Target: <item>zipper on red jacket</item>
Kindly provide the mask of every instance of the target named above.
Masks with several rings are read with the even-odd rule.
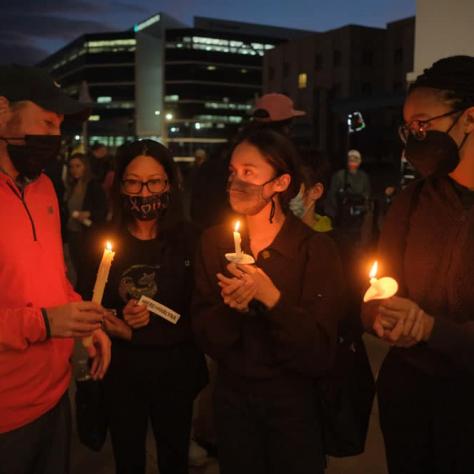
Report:
[[[11,184],[11,183],[7,182],[7,185],[11,188],[15,195],[19,198],[23,205],[30,221],[32,229],[33,237],[35,242],[37,241],[37,237],[35,225],[32,216],[24,198],[24,193],[23,189],[20,194]]]

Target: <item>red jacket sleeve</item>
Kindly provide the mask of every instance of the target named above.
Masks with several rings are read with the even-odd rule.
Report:
[[[25,350],[32,344],[46,340],[46,329],[45,322],[40,308],[19,308],[17,309],[0,309],[0,351],[17,350]]]

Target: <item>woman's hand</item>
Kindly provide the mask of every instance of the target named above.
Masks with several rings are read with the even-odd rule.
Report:
[[[254,298],[262,303],[270,309],[274,307],[278,302],[281,296],[280,292],[266,273],[258,267],[254,265],[246,265],[230,263],[227,267],[228,270],[233,276],[246,282],[255,289],[255,293]]]
[[[255,296],[256,292],[256,287],[253,282],[253,281],[248,278],[240,278],[233,277],[229,278],[220,273],[217,274],[218,281],[218,285],[222,288],[221,295],[225,304],[234,309],[244,312],[248,310],[248,305]]]
[[[149,324],[150,318],[150,313],[146,306],[138,304],[138,301],[134,299],[130,299],[124,308],[123,311],[124,320],[131,328],[136,329],[143,327]]]
[[[107,312],[104,319],[105,329],[108,334],[114,337],[120,338],[126,340],[131,340],[132,336],[132,331],[131,327],[122,320],[114,315],[112,312]]]
[[[425,341],[429,339],[433,327],[434,319],[423,311],[416,303],[408,299],[399,297],[393,297],[381,302],[379,308],[376,323],[380,324],[384,329],[384,333],[383,338],[392,344],[401,347],[410,347],[424,340]]]

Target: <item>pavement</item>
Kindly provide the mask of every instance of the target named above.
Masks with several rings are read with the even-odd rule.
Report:
[[[378,421],[378,405],[374,402],[365,452],[358,456],[343,458],[329,458],[326,474],[388,474],[385,462],[385,454],[383,440]],[[72,465],[71,474],[114,474],[114,465],[112,449],[108,438],[101,452],[96,453],[81,445],[77,437],[75,429],[73,429],[72,450]],[[386,344],[371,336],[367,335],[365,340],[374,374],[376,376],[388,348]],[[159,474],[157,466],[157,455],[151,432],[147,440],[147,469],[146,474]],[[190,474],[220,474],[216,458],[210,458],[203,467],[190,469]],[[71,387],[71,399],[73,399],[72,393],[75,388]]]

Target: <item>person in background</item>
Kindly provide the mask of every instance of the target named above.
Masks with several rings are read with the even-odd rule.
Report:
[[[325,463],[321,438],[321,425],[315,401],[315,380],[331,366],[336,343],[336,330],[340,309],[342,273],[338,254],[332,241],[324,234],[314,232],[290,213],[287,205],[300,189],[297,154],[289,139],[272,130],[262,128],[238,139],[230,161],[228,188],[230,205],[241,217],[242,231],[242,249],[256,259],[256,265],[245,265],[227,262],[225,255],[235,250],[231,222],[206,230],[202,235],[197,255],[195,279],[196,289],[193,301],[193,328],[200,347],[218,363],[215,402],[219,461],[222,474],[314,474],[323,472]]]
[[[193,402],[197,394],[207,381],[204,357],[194,343],[190,321],[190,303],[193,286],[193,269],[196,233],[183,219],[175,164],[169,150],[160,143],[150,140],[141,140],[122,146],[117,155],[117,170],[113,187],[114,203],[113,221],[86,243],[88,258],[85,258],[84,281],[79,285],[86,296],[92,291],[97,262],[106,240],[112,241],[116,252],[104,296],[104,305],[114,311],[106,314],[105,327],[113,339],[113,351],[111,365],[103,384],[105,401],[117,473],[144,474],[146,469],[146,436],[149,421],[153,430],[158,453],[158,466],[161,474],[186,474],[188,470],[188,456]],[[150,314],[149,307],[140,301],[143,296],[155,302],[155,311]],[[165,306],[157,310],[157,305]]]
[[[103,378],[110,359],[110,341],[100,328],[105,312],[99,304],[81,300],[66,277],[62,246],[58,203],[52,183],[42,171],[49,162],[56,159],[61,143],[60,129],[64,118],[86,119],[88,112],[84,106],[68,97],[46,72],[38,68],[14,65],[0,65],[0,72],[0,249],[0,474],[63,474],[69,472],[70,439],[71,427],[68,388],[71,378],[71,359],[74,338],[92,337],[93,345],[87,348],[92,359],[92,378]]]
[[[335,220],[336,226],[343,228],[348,232],[354,231],[355,239],[360,231],[365,215],[368,209],[370,194],[370,180],[366,173],[359,168],[362,162],[362,156],[358,150],[349,150],[347,153],[347,167],[338,171],[333,175],[329,189],[328,197],[326,205],[326,212]]]
[[[256,100],[252,118],[253,119],[249,126],[250,128],[268,127],[288,137],[291,137],[291,127],[294,119],[306,115],[305,111],[295,110],[293,101],[288,96],[277,93],[270,93],[264,95]]]
[[[379,259],[382,274],[395,278],[399,284],[399,294],[372,307],[366,305],[363,315],[366,326],[393,345],[380,370],[378,381],[379,412],[390,474],[426,473],[439,474],[457,474],[474,472],[474,462],[472,454],[474,435],[474,293],[473,289],[474,275],[474,111],[474,56],[455,56],[439,60],[421,74],[410,87],[403,109],[403,123],[399,129],[407,157],[413,163],[422,164],[425,171],[431,170],[423,179],[411,184],[400,193],[388,211],[379,244]]]
[[[298,194],[290,203],[290,209],[294,214],[315,231],[320,232],[331,232],[333,229],[331,218],[316,212],[316,207],[326,192],[329,173],[329,163],[315,153],[309,153],[308,159],[304,160],[300,170],[302,178],[302,183]]]
[[[110,159],[108,150],[107,146],[101,143],[97,142],[90,147],[89,159],[90,163],[90,168],[93,176],[102,184],[107,173],[110,169]]]
[[[69,160],[66,181],[66,193],[65,197],[68,214],[67,227],[67,242],[72,261],[76,272],[76,279],[81,280],[80,275],[77,274],[80,270],[82,266],[81,261],[83,257],[84,243],[84,233],[94,225],[101,224],[105,222],[107,211],[107,204],[105,194],[100,183],[91,177],[88,161],[83,153],[73,153]]]

